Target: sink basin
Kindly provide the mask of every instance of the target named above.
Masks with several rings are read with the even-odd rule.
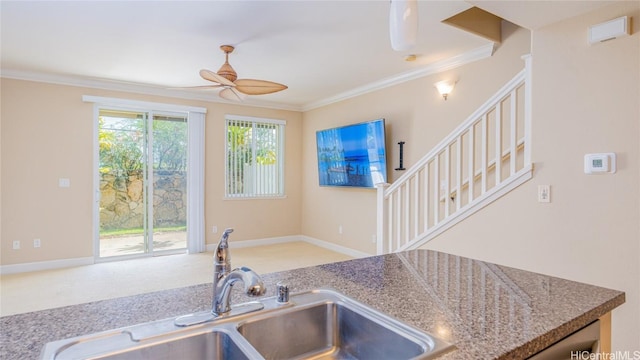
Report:
[[[213,331],[206,333],[187,337],[175,340],[157,343],[147,347],[142,347],[122,353],[98,358],[111,360],[126,359],[217,359],[240,360],[248,360],[250,359],[236,344],[229,335],[223,332]]]
[[[111,360],[138,359],[227,359],[249,360],[250,359],[238,346],[227,333],[216,331],[207,332],[176,339],[174,338],[162,341],[134,344],[128,339],[129,344],[124,346],[117,346],[113,338],[102,339],[108,341],[91,341],[81,342],[62,350],[55,355],[54,359],[107,359]],[[104,346],[99,346],[101,342]]]
[[[207,332],[185,336],[172,337],[149,342],[140,342],[132,341],[129,335],[125,332],[115,336],[96,339],[88,339],[74,343],[60,350],[54,355],[54,359],[106,359],[110,360],[155,359],[213,359],[246,360],[252,359],[246,353],[241,350],[228,333],[217,331],[207,331]]]
[[[262,299],[260,305],[264,305],[264,309],[249,313],[219,317],[205,323],[189,326],[177,326],[174,318],[167,319],[49,343],[43,349],[41,359],[53,360],[68,359],[211,359],[250,360],[303,359],[432,359],[454,347],[417,329],[409,326],[333,290],[322,289],[291,295],[289,304],[278,304],[275,298]]]
[[[428,337],[379,318],[372,318],[354,310],[343,303],[325,302],[318,304],[285,312],[276,316],[270,316],[257,320],[250,320],[240,325],[237,330],[267,360],[292,359],[366,359],[370,360],[381,359],[413,359],[432,352],[435,346],[434,342]]]

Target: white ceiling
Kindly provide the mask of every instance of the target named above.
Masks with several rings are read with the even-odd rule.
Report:
[[[487,40],[440,23],[444,19],[476,5],[524,27],[533,29],[607,5],[602,1],[419,1],[419,42],[412,51],[400,53],[391,50],[388,33],[389,0],[362,1],[91,1],[4,1],[0,2],[1,18],[1,76],[67,83],[80,83],[220,101],[215,92],[177,91],[168,88],[209,84],[198,76],[198,71],[203,68],[216,71],[224,61],[224,54],[218,49],[221,44],[233,44],[237,49],[229,58],[240,78],[257,78],[286,84],[290,89],[274,94],[252,97],[248,104],[262,104],[294,109],[306,109],[375,84],[379,85],[414,74],[423,74],[437,64],[445,64],[452,59],[470,58],[485,53],[491,45]],[[406,62],[402,58],[409,53],[419,54],[416,62]]]

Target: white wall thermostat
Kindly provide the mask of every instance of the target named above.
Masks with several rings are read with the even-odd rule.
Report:
[[[585,174],[595,174],[616,173],[616,153],[600,153],[598,154],[586,154],[584,158],[584,170]]]

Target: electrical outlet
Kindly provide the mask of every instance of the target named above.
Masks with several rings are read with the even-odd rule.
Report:
[[[41,240],[39,239],[35,239],[34,238],[33,243],[34,248],[40,248],[41,246]]]
[[[59,187],[64,188],[69,188],[70,186],[70,179],[66,178],[59,178]]]
[[[218,231],[218,227],[214,225],[212,228],[212,231],[215,235]]]
[[[19,240],[15,240],[14,242],[13,240],[13,250],[19,250],[20,248],[20,242]]]
[[[376,240],[377,238],[375,234],[373,234],[372,237],[372,243],[376,244],[374,243],[378,242]]]
[[[343,229],[342,225],[339,225],[338,229],[338,233],[341,234],[343,234]]]

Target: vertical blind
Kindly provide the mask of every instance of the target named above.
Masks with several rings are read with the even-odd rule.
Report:
[[[205,178],[205,162],[204,158],[205,140],[205,124],[206,114],[203,112],[190,111],[188,115],[188,178],[187,239],[187,248],[189,255],[206,251],[205,241],[204,200]]]
[[[226,196],[232,198],[280,197],[284,195],[283,166],[284,121],[235,116],[227,116],[226,121]]]

